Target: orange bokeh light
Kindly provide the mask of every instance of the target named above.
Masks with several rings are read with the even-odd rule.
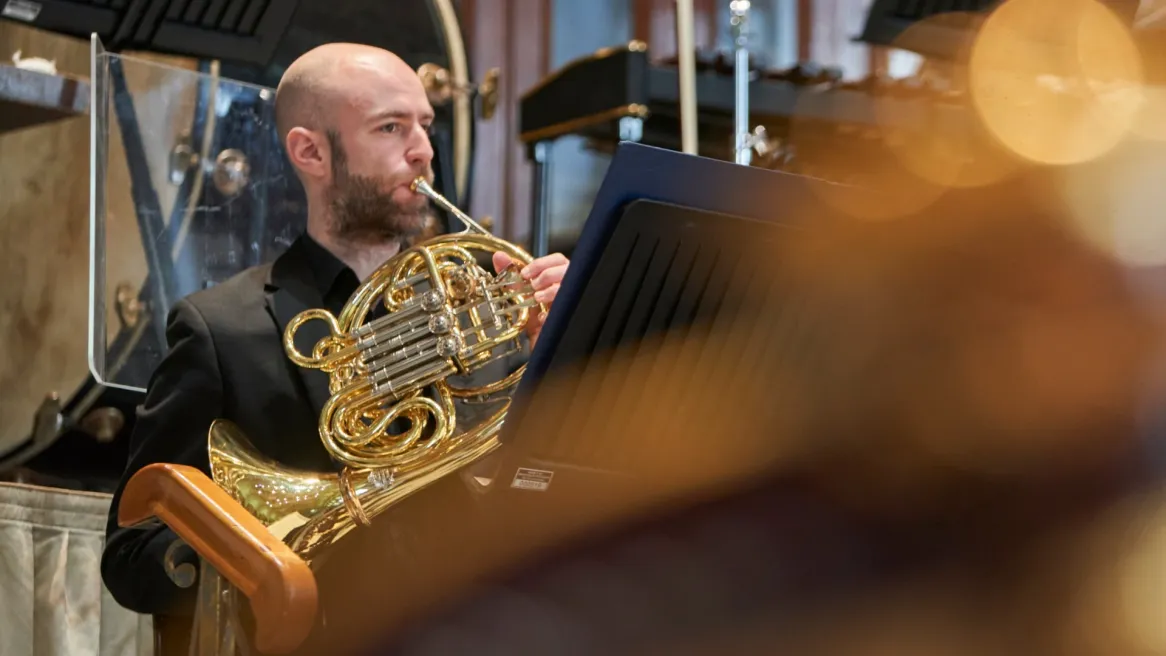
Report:
[[[974,106],[991,133],[1007,148],[1032,162],[1061,165],[1084,162],[1099,157],[1114,147],[1127,135],[1142,107],[1143,64],[1129,31],[1109,9],[1095,0],[1007,0],[987,18],[973,45],[969,62],[969,86]]]

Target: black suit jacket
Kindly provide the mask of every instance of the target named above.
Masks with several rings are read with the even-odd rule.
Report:
[[[236,422],[260,452],[288,466],[323,471],[337,470],[317,434],[317,419],[328,396],[327,377],[322,371],[301,369],[289,360],[282,347],[282,333],[289,320],[305,309],[327,307],[320,279],[320,247],[303,236],[272,264],[250,269],[225,282],[177,302],[167,320],[168,353],[152,377],[132,435],[128,466],[112,502],[101,569],[105,584],[121,606],[146,614],[186,613],[194,590],[180,590],[163,571],[163,556],[177,537],[169,528],[123,529],[116,524],[117,509],[125,483],[141,467],[158,462],[192,465],[209,474],[207,435],[210,424],[219,417]],[[305,323],[296,339],[302,352],[310,352],[311,345],[328,331],[321,321]],[[184,558],[195,561],[188,549]],[[332,267],[343,268],[334,258]]]

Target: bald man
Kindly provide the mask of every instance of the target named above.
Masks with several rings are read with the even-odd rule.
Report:
[[[116,600],[130,610],[162,616],[190,614],[191,591],[178,588],[163,571],[164,556],[177,537],[169,529],[129,530],[117,527],[116,511],[124,483],[143,466],[160,461],[195,466],[208,474],[207,431],[213,420],[223,418],[238,424],[260,452],[286,466],[325,472],[337,471],[316,432],[317,419],[328,396],[326,373],[296,367],[284,353],[281,336],[292,317],[310,308],[325,308],[338,315],[360,282],[401,249],[402,243],[423,229],[428,200],[408,189],[411,181],[422,175],[431,180],[433,151],[427,134],[435,116],[418,76],[402,59],[384,50],[351,44],[329,44],[308,52],[290,66],[276,91],[276,121],[281,140],[306,192],[308,208],[307,230],[274,263],[249,269],[231,279],[176,303],[167,321],[168,352],[152,378],[132,436],[128,465],[111,507],[102,566],[103,579]],[[569,262],[560,254],[537,259],[523,271],[533,282],[538,300],[552,304]],[[196,561],[189,549],[177,553],[179,560]],[[493,259],[496,268],[510,261],[502,254]],[[537,338],[541,317],[531,327],[531,339]]]

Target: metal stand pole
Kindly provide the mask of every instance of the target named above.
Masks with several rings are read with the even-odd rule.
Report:
[[[735,47],[735,112],[734,116],[735,152],[735,160],[737,164],[747,165],[751,164],[752,146],[749,129],[749,54],[747,47],[746,25],[750,8],[750,0],[732,0],[730,4],[731,18],[731,26]]]
[[[682,151],[689,154],[697,154],[698,148],[696,91],[695,86],[695,52],[693,0],[676,0],[677,34],[677,47],[678,51],[681,136]]]

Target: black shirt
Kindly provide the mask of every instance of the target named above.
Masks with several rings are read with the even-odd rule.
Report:
[[[302,238],[315,285],[323,300],[324,308],[336,315],[340,314],[348,300],[359,286],[360,282],[354,271],[305,232]]]

